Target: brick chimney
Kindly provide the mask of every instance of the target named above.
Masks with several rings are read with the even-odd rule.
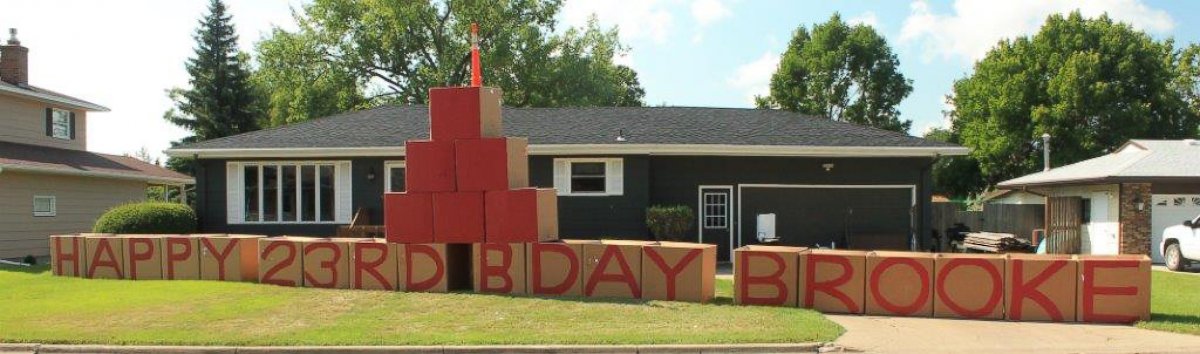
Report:
[[[28,48],[21,46],[17,37],[17,29],[9,28],[10,37],[4,45],[0,46],[0,81],[24,87],[28,85]]]

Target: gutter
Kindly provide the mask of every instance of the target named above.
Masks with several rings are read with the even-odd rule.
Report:
[[[801,157],[933,157],[966,155],[969,151],[964,147],[863,147],[807,146],[745,145],[715,144],[538,144],[529,146],[529,155],[550,155],[561,156],[584,155],[652,155],[675,156],[736,156]],[[223,158],[312,158],[335,157],[397,157],[405,155],[405,148],[401,146],[387,147],[315,148],[185,149],[169,149],[164,152],[170,157]]]
[[[5,92],[20,96],[32,98],[47,102],[59,104],[72,108],[81,109],[96,112],[110,112],[109,108],[95,104],[81,101],[68,99],[57,96],[16,88],[4,85],[0,85],[0,92]]]
[[[7,170],[28,172],[53,174],[75,176],[106,178],[141,181],[153,183],[172,184],[195,184],[194,178],[182,178],[160,177],[104,172],[73,170],[66,170],[53,168],[35,167],[19,165],[0,165],[0,171],[7,171]]]

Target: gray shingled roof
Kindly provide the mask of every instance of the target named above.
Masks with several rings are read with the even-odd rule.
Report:
[[[1061,184],[1070,184],[1094,182],[1131,181],[1161,178],[1176,178],[1200,180],[1200,164],[1195,164],[1195,159],[1200,156],[1200,141],[1192,140],[1143,140],[1135,139],[1129,141],[1115,152],[1094,158],[1001,182],[997,185],[1001,188],[1014,188]]]
[[[729,108],[659,107],[604,107],[600,108],[503,108],[504,135],[528,137],[531,144],[617,144],[616,137],[621,133],[627,140],[624,144],[711,144],[779,146],[888,147],[958,147],[950,144],[923,139],[880,129],[810,117],[786,111]],[[313,148],[352,148],[402,146],[407,139],[428,139],[428,109],[424,106],[386,106],[341,114],[315,120],[176,147],[171,150]]]

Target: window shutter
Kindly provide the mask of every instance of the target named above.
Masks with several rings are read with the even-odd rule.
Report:
[[[570,193],[570,165],[569,161],[561,159],[555,159],[553,163],[553,186],[559,195],[565,195]]]
[[[50,108],[45,108],[45,132],[46,136],[53,137],[53,110]]]
[[[232,162],[227,162],[226,169],[227,205],[226,209],[227,213],[227,224],[243,223],[245,218],[244,213],[245,204],[244,191],[245,191],[242,173],[243,169],[240,164]]]
[[[623,195],[623,187],[624,183],[623,178],[623,160],[618,158],[608,160],[606,164],[606,194],[611,195]]]
[[[335,220],[339,223],[349,223],[352,218],[352,197],[353,193],[352,186],[352,166],[350,162],[340,162],[335,165],[336,184],[335,189]]]
[[[74,112],[70,112],[69,115],[69,136],[71,140],[75,140],[76,136],[76,116]]]

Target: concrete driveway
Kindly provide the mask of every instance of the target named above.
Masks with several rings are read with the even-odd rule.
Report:
[[[836,344],[844,347],[847,352],[892,353],[1168,353],[1200,353],[1200,336],[1195,336],[1139,329],[1131,326],[993,321],[839,315],[826,315],[830,319],[846,328],[847,332],[836,340]]]

